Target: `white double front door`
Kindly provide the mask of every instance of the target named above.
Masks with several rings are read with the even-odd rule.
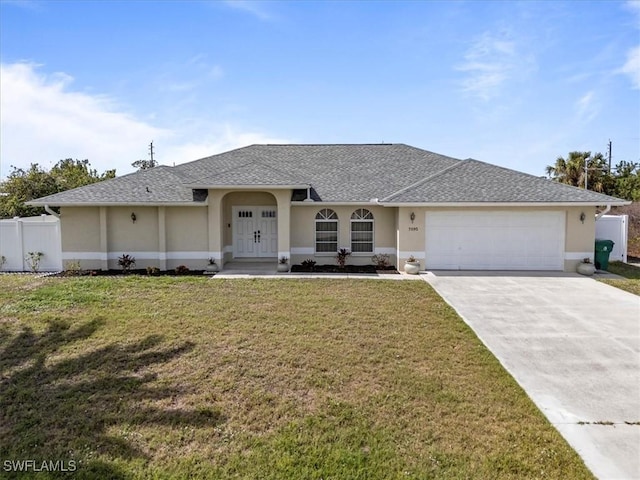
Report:
[[[278,252],[277,231],[277,206],[235,206],[232,208],[233,220],[233,254],[235,258],[250,257],[277,257]]]

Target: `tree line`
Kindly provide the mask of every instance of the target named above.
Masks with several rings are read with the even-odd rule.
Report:
[[[550,178],[561,183],[578,187],[587,189],[608,195],[632,201],[640,201],[640,163],[627,161],[622,161],[611,167],[602,153],[597,153],[574,151],[569,153],[566,159],[561,156],[557,158],[554,164],[546,167],[546,174]]]
[[[48,171],[36,163],[31,164],[30,168],[24,169],[12,166],[12,170],[5,181],[0,182],[0,218],[11,218],[17,216],[34,216],[45,212],[42,207],[33,207],[25,205],[27,201],[116,177],[115,169],[109,170],[99,174],[96,169],[91,168],[89,161],[68,158],[60,161]]]

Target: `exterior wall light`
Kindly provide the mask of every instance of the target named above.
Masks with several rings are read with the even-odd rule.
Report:
[[[584,223],[586,216],[584,212],[582,212],[579,217],[581,222],[584,224]]]
[[[132,212],[130,217],[131,217],[132,222],[135,223],[137,219],[136,214],[133,212]]]
[[[412,224],[414,223],[415,217],[416,217],[414,212],[411,212],[410,215],[410,219]]]

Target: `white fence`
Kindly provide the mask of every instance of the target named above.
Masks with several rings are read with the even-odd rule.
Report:
[[[0,255],[5,259],[0,267],[1,271],[30,271],[31,267],[27,259],[29,252],[42,252],[43,254],[40,260],[38,271],[58,271],[62,269],[61,241],[60,221],[56,217],[48,215],[37,217],[16,218],[7,220],[0,220]]]
[[[627,259],[627,247],[628,225],[628,215],[605,215],[596,222],[596,239],[605,239],[614,241],[614,246],[609,258],[610,261],[621,261],[626,263]]]

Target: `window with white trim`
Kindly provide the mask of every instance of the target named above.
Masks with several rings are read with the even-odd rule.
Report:
[[[331,209],[326,208],[319,211],[315,218],[315,249],[316,253],[328,253],[335,254],[338,249],[338,215]]]
[[[373,253],[374,249],[374,241],[373,237],[374,229],[374,219],[373,215],[369,210],[361,208],[354,211],[351,217],[351,250],[354,254],[361,253]]]

